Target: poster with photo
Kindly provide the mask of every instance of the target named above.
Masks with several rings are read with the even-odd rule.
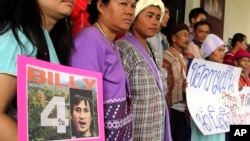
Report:
[[[17,92],[18,106],[18,140],[25,141],[51,141],[55,140],[60,141],[60,140],[75,141],[103,141],[105,137],[104,136],[103,102],[102,85],[102,74],[100,73],[68,67],[23,56],[18,56]]]

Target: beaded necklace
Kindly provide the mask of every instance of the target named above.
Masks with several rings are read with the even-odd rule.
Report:
[[[111,45],[114,50],[114,43],[109,40],[109,39],[104,32],[98,23],[96,22],[95,24],[99,30],[106,39],[111,42]]]

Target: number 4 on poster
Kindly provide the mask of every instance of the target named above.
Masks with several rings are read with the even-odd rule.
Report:
[[[64,116],[66,116],[65,109],[65,98],[63,97],[54,96],[42,112],[41,115],[41,126],[56,126],[57,128],[57,133],[66,133],[66,126],[69,126],[69,120]],[[57,112],[57,118],[49,118],[49,114],[51,113],[55,106],[56,106]]]

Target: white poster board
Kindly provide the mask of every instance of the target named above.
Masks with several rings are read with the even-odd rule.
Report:
[[[230,112],[225,105],[226,101],[224,100],[227,95],[230,99],[230,96],[238,94],[238,85],[241,69],[239,68],[226,65],[204,60],[198,59],[194,59],[191,64],[189,68],[188,77],[187,75],[188,86],[186,91],[188,108],[192,118],[200,130],[204,135],[216,134],[217,133],[228,132],[231,120],[230,117]]]
[[[243,87],[243,89],[238,93],[240,94],[233,95],[227,96],[229,95],[225,95],[221,97],[221,101],[223,101],[225,106],[226,107],[228,111],[228,115],[230,122],[230,124],[235,125],[250,125],[250,87]]]

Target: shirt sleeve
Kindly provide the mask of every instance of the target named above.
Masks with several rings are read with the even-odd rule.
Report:
[[[22,42],[23,46],[23,47],[20,46],[14,36],[12,32],[13,31],[7,31],[6,33],[0,36],[0,65],[0,73],[4,73],[16,76],[17,74],[17,55],[21,54],[24,55],[35,56],[36,52],[36,50],[34,50],[32,45],[23,33],[19,31],[18,33],[20,41]]]
[[[104,61],[105,55],[104,50],[100,49],[103,48],[97,44],[101,44],[97,42],[99,41],[92,40],[91,37],[86,36],[86,34],[82,34],[80,33],[74,40],[74,44],[75,48],[72,53],[70,63],[71,66],[74,67],[82,69],[91,70],[89,71],[103,72],[104,68],[103,69],[104,65],[105,59]]]
[[[225,52],[224,61],[223,59],[223,64],[232,65],[234,65],[233,61],[234,57],[234,54],[231,52],[227,52],[226,54]]]

